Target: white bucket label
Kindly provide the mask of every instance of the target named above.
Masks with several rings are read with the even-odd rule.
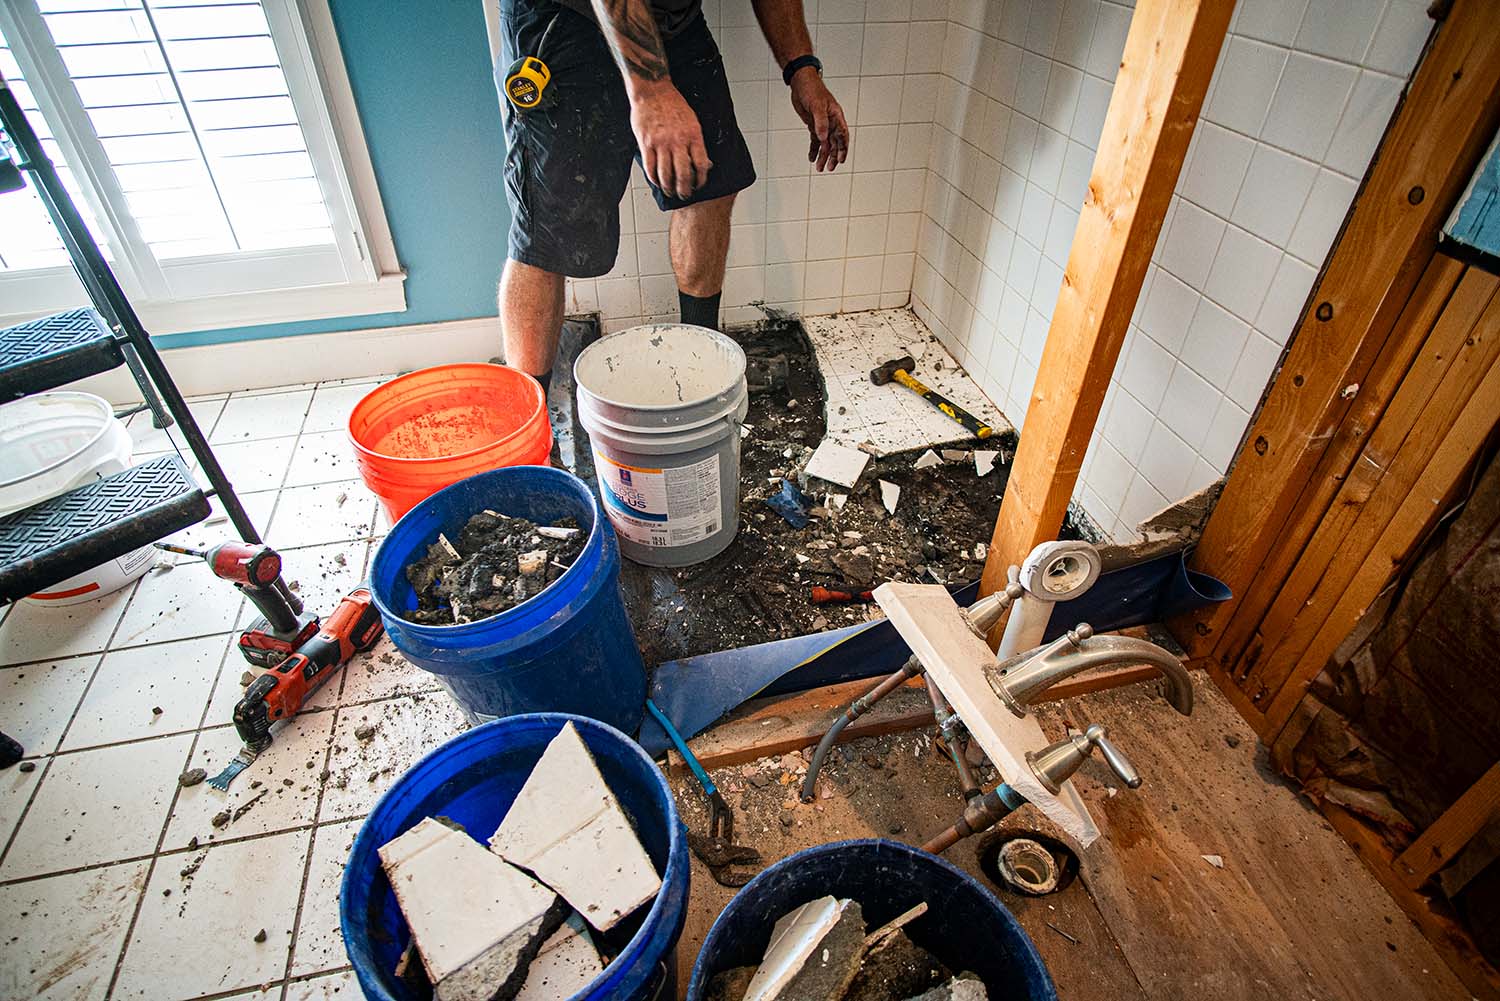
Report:
[[[663,469],[635,467],[618,463],[595,449],[594,458],[603,498],[611,523],[621,536],[638,544],[663,548],[690,544],[714,536],[721,527],[720,459],[718,453],[691,465]]]

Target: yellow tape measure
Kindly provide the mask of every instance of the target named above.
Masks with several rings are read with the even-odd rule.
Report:
[[[505,80],[504,89],[507,97],[516,108],[522,111],[531,111],[541,106],[546,97],[546,91],[552,75],[546,64],[536,57],[528,56],[517,60],[510,68]]]

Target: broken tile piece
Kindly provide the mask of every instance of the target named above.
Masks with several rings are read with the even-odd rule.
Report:
[[[894,514],[898,503],[901,490],[899,485],[883,480],[879,480],[882,502],[889,514]]]
[[[993,469],[1000,453],[996,451],[982,450],[974,450],[973,455],[977,476],[983,477],[989,474]]]
[[[942,461],[934,451],[928,449],[915,461],[913,469],[924,469],[939,465]]]
[[[530,967],[526,981],[515,1001],[552,1001],[575,996],[603,971],[604,966],[583,919],[575,913],[564,922],[543,945]]]
[[[943,449],[941,453],[943,460],[950,462],[957,462],[962,461],[968,457],[968,452],[963,450],[949,449]]]
[[[599,931],[606,931],[654,897],[662,885],[654,866],[572,722],[562,728],[539,759],[499,828],[490,839],[491,850],[512,864],[528,870],[561,895]]]
[[[858,902],[826,896],[810,902],[783,916],[776,922],[762,962],[745,993],[743,1001],[773,1001],[777,999],[840,998],[857,973],[864,951],[864,921]]]
[[[429,817],[379,849],[380,857],[439,1001],[510,1001],[523,985],[530,960],[567,912],[556,895],[464,834]]]
[[[913,998],[908,1001],[988,1001],[988,993],[982,982],[968,977],[959,977]]]
[[[871,458],[867,453],[841,445],[826,437],[817,447],[805,468],[806,475],[819,478],[852,489]]]

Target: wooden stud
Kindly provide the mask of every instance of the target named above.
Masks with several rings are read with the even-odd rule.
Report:
[[[1244,654],[1261,622],[1346,479],[1349,472],[1427,338],[1466,268],[1460,261],[1440,255],[1433,258],[1366,380],[1362,383],[1350,411],[1337,430],[1312,479],[1302,493],[1277,546],[1269,552],[1260,570],[1238,596],[1239,607],[1233,619],[1225,623],[1213,654],[1216,673],[1222,671],[1228,687],[1233,687],[1251,665],[1243,664]]]
[[[1299,543],[1284,533],[1310,478],[1352,403],[1342,396],[1346,386],[1364,381],[1428,261],[1439,229],[1500,121],[1500,32],[1493,31],[1494,6],[1485,0],[1456,0],[1417,72],[1378,154],[1285,359],[1196,550],[1193,566],[1223,579],[1237,595],[1246,594],[1272,549]],[[1215,652],[1225,625],[1239,614],[1239,597],[1173,622],[1174,632],[1193,656]]]
[[[1026,417],[1025,430],[1003,498],[982,580],[982,595],[1004,586],[1007,570],[1043,541],[1054,539],[1060,529],[1163,222],[1233,10],[1231,0],[1142,0],[1136,5],[1094,165]]]
[[[1433,454],[1419,477],[1392,516],[1369,553],[1337,595],[1318,595],[1320,606],[1331,610],[1318,617],[1319,629],[1271,703],[1266,714],[1271,727],[1278,731],[1287,722],[1310,681],[1324,668],[1332,654],[1358,622],[1364,610],[1409,558],[1451,499],[1479,453],[1493,437],[1500,408],[1500,362],[1493,365]]]
[[[1500,763],[1496,763],[1457,800],[1395,860],[1395,871],[1410,888],[1417,889],[1457,855],[1500,809]]]
[[[1343,595],[1344,587],[1378,538],[1460,413],[1500,355],[1500,299],[1493,298],[1500,279],[1472,268],[1452,297],[1419,356],[1366,445],[1263,621],[1245,659],[1255,661],[1246,674],[1243,687],[1254,697],[1263,689],[1274,695],[1320,627],[1328,605]]]

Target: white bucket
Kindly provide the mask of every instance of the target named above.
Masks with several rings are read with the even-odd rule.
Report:
[[[75,392],[56,392],[29,397],[0,406],[0,516],[10,514],[127,468],[132,462],[132,443],[123,423],[115,418],[108,402],[94,395]],[[148,545],[30,596],[27,600],[49,605],[76,604],[115,590],[141,577],[153,563],[153,548]]]
[[[744,352],[732,339],[712,329],[686,325],[659,324],[634,327],[602,338],[581,352],[574,366],[579,419],[590,436],[601,498],[625,556],[644,565],[671,567],[689,566],[718,554],[731,543],[738,529],[740,428],[748,408]]]

